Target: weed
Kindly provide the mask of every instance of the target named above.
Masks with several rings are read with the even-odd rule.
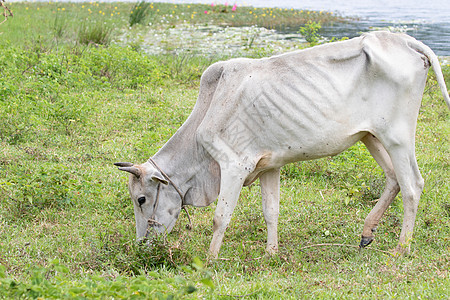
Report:
[[[137,242],[130,235],[120,231],[116,232],[111,232],[107,230],[98,234],[98,239],[99,243],[91,244],[91,255],[82,264],[88,266],[93,269],[102,270],[106,270],[112,268],[123,274],[139,275],[143,273],[147,270],[163,267],[171,269],[176,269],[177,265],[174,261],[174,257],[179,262],[179,251],[167,242],[163,236],[158,236],[147,241]],[[185,259],[187,263],[191,257]]]
[[[82,125],[85,121],[87,116],[85,112],[85,108],[83,103],[79,95],[67,96],[68,95],[58,96],[54,99],[53,98],[50,107],[50,113],[49,111],[50,118],[54,119],[64,130],[64,132],[68,135],[72,134],[74,129],[78,124]]]
[[[446,216],[450,218],[450,203],[446,202],[442,203],[442,209],[445,215]]]

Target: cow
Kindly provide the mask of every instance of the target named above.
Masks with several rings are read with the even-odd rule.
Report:
[[[213,222],[213,234],[209,251],[210,257],[217,259],[226,229],[230,221],[242,188],[260,179],[263,215],[267,226],[267,253],[272,254],[278,251],[277,225],[279,213],[280,183],[280,168],[289,163],[337,155],[359,141],[363,143],[384,172],[386,180],[385,189],[374,207],[365,219],[360,244],[361,249],[371,243],[374,238],[374,232],[383,214],[401,189],[403,198],[404,216],[398,245],[394,251],[401,254],[409,252],[418,205],[424,184],[415,158],[415,134],[417,119],[429,68],[433,67],[440,88],[450,109],[450,101],[438,59],[430,48],[406,34],[383,32],[372,32],[353,39],[331,43],[266,58],[256,59],[238,58],[212,64],[202,75],[198,99],[188,119],[158,152],[144,164],[116,163],[120,170],[130,172],[128,186],[134,207],[137,239],[171,231],[182,209],[188,205],[199,207],[207,206],[218,199]]]

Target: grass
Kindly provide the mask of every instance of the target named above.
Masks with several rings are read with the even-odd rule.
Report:
[[[417,298],[447,299],[450,294],[449,263],[450,210],[449,193],[449,115],[432,74],[429,78],[419,118],[416,140],[419,165],[426,183],[419,209],[411,255],[406,257],[393,257],[377,250],[389,251],[397,244],[402,216],[401,196],[386,212],[371,248],[360,252],[349,246],[313,246],[321,244],[358,245],[364,220],[383,188],[383,173],[360,143],[336,157],[288,165],[282,171],[282,200],[279,229],[280,253],[272,257],[265,257],[266,228],[263,220],[258,186],[244,189],[225,238],[219,260],[206,263],[206,254],[212,234],[212,221],[215,205],[205,208],[190,208],[194,229],[186,231],[187,217],[182,213],[173,232],[151,251],[134,242],[134,217],[126,186],[126,175],[111,164],[117,161],[142,162],[157,151],[187,118],[196,100],[201,73],[208,64],[227,57],[149,55],[132,46],[118,45],[117,36],[135,31],[128,24],[132,4],[110,3],[9,3],[15,16],[0,26],[0,247],[0,298],[164,298],[168,297],[222,299],[241,297],[272,299],[325,298]],[[164,29],[183,21],[215,24],[252,25],[261,20],[264,9],[238,8],[233,19],[231,11],[221,12],[221,6],[205,15],[202,10],[211,10],[211,6],[153,4],[153,26]],[[76,33],[81,22],[101,24],[113,29],[109,46],[79,43]],[[449,87],[450,66],[442,66]],[[282,10],[288,16],[303,12]],[[258,12],[258,18],[249,17],[250,13]],[[320,20],[322,14],[309,12]]]
[[[101,23],[88,25],[84,23],[80,27],[78,34],[77,41],[81,44],[90,45],[88,44],[101,45],[108,45],[111,41],[112,28],[105,25]],[[59,29],[57,36],[61,36]]]
[[[130,13],[129,21],[129,25],[132,26],[136,24],[144,24],[150,16],[149,12],[149,8],[153,5],[149,2],[143,1],[136,3],[131,12]]]

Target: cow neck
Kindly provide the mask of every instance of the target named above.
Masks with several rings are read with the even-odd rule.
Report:
[[[154,160],[153,158],[149,158],[149,162],[163,175],[168,182],[172,185],[179,195],[181,199],[181,209],[183,209],[186,213],[188,218],[189,224],[185,226],[188,230],[192,229],[192,224],[191,220],[190,215],[186,207],[184,199],[184,195],[182,192],[172,180],[159,166]],[[158,186],[154,212],[156,211],[156,207],[157,207],[159,203],[160,187],[160,183]],[[151,222],[155,222],[154,219],[155,219],[153,214],[152,217],[148,220],[149,226]]]
[[[154,160],[153,158],[149,158],[149,160],[148,161],[161,173],[168,182],[172,185],[179,195],[182,201],[182,205],[184,205],[184,195],[182,192],[172,180],[158,165]]]
[[[203,151],[199,148],[195,138],[195,129],[197,125],[190,117],[180,128],[165,144],[153,157],[170,177],[180,187],[187,192],[189,188],[184,185],[198,173],[198,167],[203,167],[204,162]]]
[[[214,174],[212,166],[215,162],[210,155],[206,152],[204,148],[193,141],[190,144],[181,142],[179,147],[176,147],[177,143],[176,144],[172,138],[153,158],[166,173],[177,185],[181,190],[185,192],[185,205],[190,205],[203,207],[208,205],[214,201],[217,197],[220,183],[220,171]]]
[[[220,183],[220,170],[218,175],[212,173],[211,165],[215,162],[212,158],[202,146],[197,143],[196,136],[197,129],[203,118],[207,109],[202,102],[197,102],[192,113],[186,121],[153,157],[153,158],[164,170],[178,186],[185,192],[185,204],[197,206],[206,206],[213,202],[217,197]],[[205,177],[209,182],[205,184]]]
[[[189,188],[186,186],[186,182],[194,175],[187,163],[192,164],[198,164],[199,162],[196,156],[193,155],[193,152],[183,148],[177,151],[170,151],[165,145],[162,149],[151,158],[154,162],[159,164],[157,168],[158,170],[161,169],[165,172],[166,176],[170,178],[180,190],[187,192]]]

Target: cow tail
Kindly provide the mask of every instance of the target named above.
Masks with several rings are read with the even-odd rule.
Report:
[[[409,43],[410,47],[416,51],[426,56],[432,67],[436,76],[438,84],[440,88],[443,95],[445,102],[450,110],[450,99],[445,82],[441,67],[438,58],[432,50],[427,46],[421,42],[415,41],[415,43]]]

